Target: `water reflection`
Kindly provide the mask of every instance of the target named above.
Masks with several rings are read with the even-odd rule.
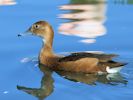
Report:
[[[44,66],[40,65],[39,67],[40,69],[44,74],[44,75],[41,80],[41,84],[40,88],[32,88],[21,86],[17,86],[17,89],[20,90],[24,91],[25,92],[38,98],[38,100],[42,100],[51,94],[53,91],[54,85],[53,87],[54,79],[52,77],[52,71],[48,68]]]
[[[66,22],[61,24],[59,27],[59,32],[66,35],[73,35],[85,38],[86,39],[81,40],[81,42],[88,43],[93,43],[97,40],[94,39],[99,36],[102,36],[106,34],[106,26],[105,28],[104,24],[106,17],[105,15],[106,11],[106,4],[104,0],[71,0],[70,3],[71,4],[65,5],[60,6],[60,9],[63,10],[68,10],[69,12],[70,13],[61,14],[60,13],[59,18],[67,19],[70,20]]]
[[[128,82],[119,74],[114,74],[100,75],[92,74],[76,73],[70,72],[60,71],[55,72],[62,77],[68,80],[75,82],[80,82],[86,84],[92,85],[96,85],[96,81],[97,82],[105,84],[116,85],[123,83],[121,84],[125,84]],[[24,91],[25,92],[38,98],[38,100],[43,100],[50,95],[51,95],[54,90],[54,80],[52,76],[53,71],[52,71],[45,66],[44,65],[40,65],[39,67],[40,69],[44,74],[44,75],[41,80],[41,84],[40,88],[33,88],[22,86],[17,86],[17,89],[20,90]]]
[[[0,0],[0,5],[15,5],[17,3],[13,0]]]
[[[115,74],[106,74],[102,75],[92,74],[76,73],[62,71],[58,71],[57,73],[66,79],[76,82],[80,82],[86,84],[92,85],[96,85],[96,82],[103,83],[104,84],[117,85],[121,83],[124,84],[128,83],[127,82],[125,79],[124,81],[124,77],[121,77],[123,76],[119,73]]]
[[[117,4],[133,4],[133,0],[114,0],[114,3]]]

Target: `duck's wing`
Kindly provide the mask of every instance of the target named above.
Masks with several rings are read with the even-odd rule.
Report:
[[[65,57],[60,58],[59,61],[60,62],[74,61],[84,58],[96,58],[101,62],[106,62],[111,60],[113,60],[111,59],[115,57],[119,55],[114,54],[102,54],[90,53],[84,52],[80,52],[78,53],[72,53],[69,55]]]

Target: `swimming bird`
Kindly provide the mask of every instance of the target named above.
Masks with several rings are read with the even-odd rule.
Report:
[[[26,31],[34,35],[41,37],[43,41],[43,46],[40,52],[39,57],[39,63],[43,64],[54,70],[60,70],[73,72],[90,73],[116,73],[120,71],[120,70],[126,63],[117,62],[112,60],[113,58],[117,56],[118,55],[112,54],[104,54],[91,53],[83,52],[71,53],[70,55],[66,56],[62,56],[56,55],[53,51],[53,47],[52,49],[53,44],[54,32],[52,27],[48,22],[44,21],[39,21],[35,23]],[[19,35],[20,37],[20,34]]]

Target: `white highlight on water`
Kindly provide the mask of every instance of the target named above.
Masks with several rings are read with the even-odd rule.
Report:
[[[9,91],[5,91],[2,93],[6,94],[10,92]]]

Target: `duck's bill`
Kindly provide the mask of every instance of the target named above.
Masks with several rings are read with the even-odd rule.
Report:
[[[32,35],[32,34],[29,29],[27,31],[22,33],[18,34],[18,37],[23,36]]]
[[[23,32],[25,33],[22,33],[18,34],[18,37],[23,36],[31,35],[33,34],[29,32],[27,33]]]

